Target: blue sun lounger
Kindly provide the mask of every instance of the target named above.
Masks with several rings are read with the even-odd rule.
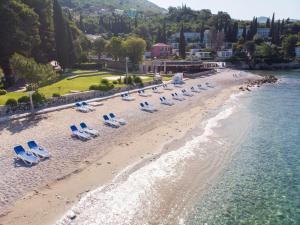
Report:
[[[99,132],[98,131],[87,126],[87,124],[83,122],[81,122],[80,125],[82,131],[94,137],[95,137],[99,136]]]
[[[126,125],[127,123],[127,121],[122,118],[118,117],[113,113],[110,113],[109,116],[111,120],[116,122],[120,124],[121,125]]]
[[[119,128],[120,127],[119,123],[111,119],[106,115],[103,115],[103,121],[105,125],[115,128]]]
[[[50,157],[50,155],[48,151],[40,146],[34,141],[29,141],[27,144],[29,148],[31,153],[37,157],[41,159],[51,158]]]
[[[17,156],[17,159],[21,160],[27,165],[31,166],[35,164],[38,164],[39,160],[39,158],[35,156],[31,153],[30,152],[26,152],[24,148],[21,145],[19,146],[14,147],[14,150]]]
[[[90,135],[80,130],[78,130],[78,129],[75,125],[71,125],[70,128],[72,132],[72,136],[73,136],[81,140],[89,140],[91,139]]]

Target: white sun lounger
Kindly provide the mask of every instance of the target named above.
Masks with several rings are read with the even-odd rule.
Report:
[[[170,87],[166,84],[163,85],[164,90],[172,90],[174,89]]]
[[[75,105],[75,107],[76,111],[77,111],[81,112],[86,113],[90,112],[90,110],[84,106],[83,107],[82,103],[77,102]]]
[[[95,137],[99,136],[99,132],[96,130],[89,127],[88,127],[86,123],[82,122],[81,124],[80,122],[80,126],[82,130],[83,131],[88,134],[94,137]]]
[[[158,91],[160,90],[156,87],[154,87],[152,88],[153,92],[154,93],[159,94],[164,92],[160,91]]]
[[[206,82],[206,86],[210,88],[213,88],[216,87],[208,82]]]
[[[120,127],[119,123],[111,119],[106,115],[103,115],[103,121],[105,125],[115,128],[119,128]]]
[[[201,91],[197,88],[199,87],[193,87],[192,85],[191,90],[192,92],[196,93],[200,93]]]
[[[123,94],[121,94],[122,100],[127,101],[134,101],[135,99],[135,98],[131,96],[127,93]]]
[[[146,91],[143,90],[139,90],[138,92],[139,96],[144,97],[150,97],[151,95],[144,92]]]
[[[72,132],[72,136],[73,136],[81,140],[90,140],[91,138],[91,136],[83,131],[82,130],[78,130],[78,129],[75,125],[71,125],[73,126],[70,126],[70,128]]]
[[[24,165],[31,166],[35,164],[38,164],[39,162],[39,158],[35,156],[31,153],[30,152],[26,152],[24,148],[21,146],[17,146],[13,148],[15,149],[14,150],[17,156],[18,161],[19,160],[21,160],[26,164]]]
[[[172,101],[165,98],[166,97],[162,97],[160,98],[161,104],[170,106],[174,105],[174,101],[173,103]]]
[[[173,93],[171,94],[174,100],[180,101],[184,101],[186,99],[182,96],[177,94],[177,93]]]
[[[118,117],[113,113],[111,113],[109,114],[110,120],[111,120],[116,122],[120,124],[121,125],[126,125],[127,123],[127,121],[125,119]]]
[[[201,84],[198,84],[197,86],[199,90],[208,90],[201,85]]]
[[[41,159],[51,158],[50,157],[50,155],[48,151],[42,147],[38,145],[35,141],[29,141],[27,144],[29,148],[31,153],[35,155],[37,157]]]
[[[157,110],[151,107],[149,107],[149,103],[147,106],[145,103],[140,103],[140,108],[143,112],[144,111],[152,113],[156,111]]]
[[[184,96],[192,97],[193,95],[193,94],[189,92],[184,89],[183,88],[182,93]]]
[[[95,111],[96,109],[92,106],[90,105],[86,102],[82,102],[82,106],[86,108],[91,111]]]

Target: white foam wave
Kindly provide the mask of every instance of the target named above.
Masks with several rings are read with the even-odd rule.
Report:
[[[101,187],[91,192],[81,199],[79,203],[70,210],[63,218],[56,222],[56,225],[105,225],[116,224],[120,225],[135,224],[147,224],[147,218],[151,218],[150,214],[152,210],[159,207],[160,202],[159,200],[158,185],[166,179],[171,180],[175,180],[177,176],[177,170],[179,165],[184,165],[185,160],[192,157],[200,151],[206,152],[203,148],[199,148],[200,144],[207,142],[214,132],[213,129],[219,126],[219,122],[229,117],[233,112],[236,107],[232,106],[222,111],[214,117],[206,121],[203,134],[190,140],[182,147],[174,151],[167,152],[156,160],[137,170],[128,176],[127,179],[113,183],[109,185]],[[125,172],[124,170],[121,174]]]

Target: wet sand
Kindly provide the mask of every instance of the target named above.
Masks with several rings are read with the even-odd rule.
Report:
[[[0,136],[1,140],[0,147],[0,167],[1,171],[0,188],[0,215],[0,224],[53,224],[69,209],[75,204],[87,193],[104,184],[108,184],[127,166],[136,165],[127,171],[132,172],[152,161],[156,160],[161,154],[179,145],[188,132],[197,128],[201,122],[221,106],[229,97],[233,93],[239,92],[239,88],[246,80],[259,78],[255,75],[244,73],[238,78],[231,76],[238,71],[226,70],[213,76],[186,81],[185,88],[201,83],[210,82],[217,86],[192,97],[187,97],[187,101],[177,102],[174,106],[170,107],[159,104],[159,96],[165,96],[170,98],[170,93],[180,90],[166,91],[161,95],[152,93],[151,97],[145,98],[134,95],[137,99],[132,102],[125,102],[118,98],[106,100],[103,106],[96,107],[96,111],[86,114],[79,113],[72,109],[68,109],[39,116],[33,119],[25,119],[0,125]],[[14,162],[13,146],[20,144],[25,145],[27,141],[34,139],[51,152],[52,159],[41,162],[36,166],[28,168],[19,165]],[[70,135],[69,126],[74,123],[78,125],[81,121],[85,121],[90,126],[100,131],[100,137],[84,142],[72,139]],[[223,160],[215,154],[210,154],[202,170],[203,190],[209,185],[209,180],[217,176],[220,166],[226,162],[226,156]],[[117,129],[105,127],[102,123],[102,115],[110,112],[114,112],[128,121],[128,125]],[[140,111],[138,104],[143,100],[147,100],[156,106],[159,111],[152,114]]]

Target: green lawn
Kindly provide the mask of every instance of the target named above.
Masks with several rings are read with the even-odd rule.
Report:
[[[72,92],[73,91],[80,91],[80,92],[89,90],[89,87],[94,84],[100,84],[101,79],[109,77],[119,77],[119,75],[113,74],[109,74],[105,72],[86,71],[80,70],[79,70],[71,72],[75,75],[80,75],[81,76],[73,79],[66,78],[62,80],[47,86],[39,88],[39,92],[44,94],[47,98],[52,97],[53,92],[54,93],[59,93],[60,95],[64,95]],[[10,92],[3,96],[0,96],[0,105],[4,105],[8,98],[13,98],[17,100],[20,97],[29,94],[25,92]],[[148,76],[143,79],[144,82],[151,81],[152,79],[153,78]],[[114,85],[117,86],[121,86],[119,85]],[[103,74],[105,75],[100,75]]]

